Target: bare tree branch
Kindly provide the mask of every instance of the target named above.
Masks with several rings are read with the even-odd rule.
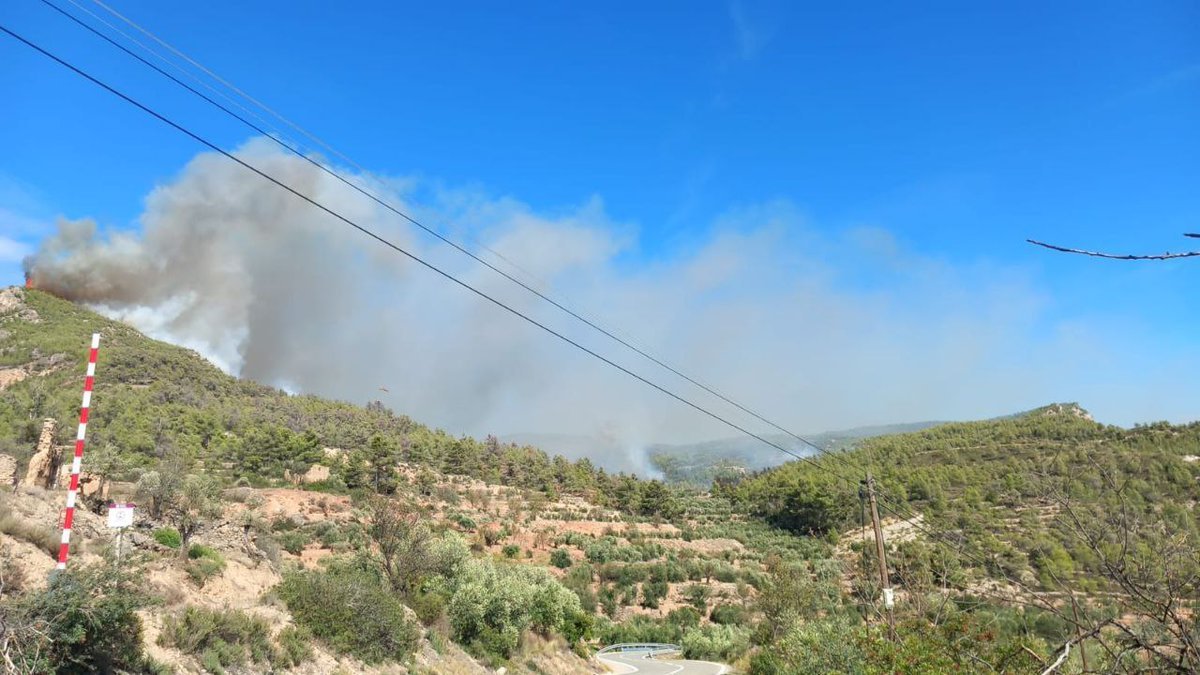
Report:
[[[1097,252],[1059,246],[1027,238],[1026,242],[1056,251],[1108,259],[1123,260],[1163,260],[1194,257],[1200,257],[1200,251],[1192,251],[1177,253],[1166,252],[1162,254],[1150,255],[1116,254]],[[1200,234],[1187,234],[1184,236],[1200,238]]]

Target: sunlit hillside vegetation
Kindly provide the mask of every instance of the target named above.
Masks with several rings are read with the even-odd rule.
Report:
[[[9,291],[0,321],[0,452],[23,468],[33,452],[44,417],[60,419],[59,442],[71,441],[89,334],[103,335],[84,471],[118,495],[136,499],[141,515],[123,571],[114,568],[99,519],[104,499],[87,497],[69,572],[45,583],[55,553],[61,493],[23,485],[0,491],[0,625],[22,627],[0,635],[0,652],[19,672],[285,671],[292,668],[362,670],[375,664],[404,663],[414,672],[468,672],[483,665],[521,672],[595,672],[594,649],[618,641],[680,643],[686,657],[723,661],[749,673],[1029,672],[1042,669],[1083,635],[1093,671],[1186,670],[1197,666],[1198,493],[1200,425],[1118,428],[1094,423],[1074,405],[1055,405],[1003,420],[954,424],[860,441],[832,454],[756,473],[724,472],[710,491],[604,472],[585,460],[571,462],[532,447],[454,436],[374,404],[363,407],[285,392],[228,376],[187,350],[145,338],[131,328],[41,292]],[[869,469],[877,477],[888,542],[890,583],[897,588],[896,639],[885,630],[872,544],[866,546],[859,480]],[[1062,667],[1080,672],[1078,647]]]

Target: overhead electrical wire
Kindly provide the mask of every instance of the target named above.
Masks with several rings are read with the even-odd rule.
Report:
[[[541,299],[568,315],[666,370],[760,421],[821,453],[828,452],[811,441],[756,412],[692,377],[553,298],[498,268],[461,245],[422,223],[381,197],[346,178],[338,172],[281,140],[266,130],[232,111],[66,11],[50,0],[40,0],[81,26],[220,110],[260,134],[388,210]],[[278,114],[144,28],[126,18],[98,0],[92,0],[127,22],[242,96],[274,115]],[[353,165],[367,175],[369,171],[286,118],[279,116],[281,120],[317,141],[324,147]]]
[[[849,467],[856,468],[846,460],[729,398],[725,395],[689,376],[582,315],[477,256],[469,250],[413,218],[375,194],[365,189],[197,90],[48,0],[42,2],[195,95],[392,212],[588,326],[681,378],[817,451],[819,455],[836,460]],[[261,102],[169,43],[99,0],[94,3],[161,45],[231,90],[357,168],[366,175],[369,171],[340,151]],[[829,472],[850,483],[856,480],[832,470],[721,417],[634,373],[501,303],[496,303],[611,365],[721,422],[792,457]],[[115,90],[12,33],[7,32],[94,82],[206,145],[251,169],[335,216],[340,216],[239,160],[235,157]],[[887,495],[877,489],[877,500],[882,508],[931,537],[937,536],[917,520],[914,511],[900,504],[893,504]],[[193,77],[198,82],[260,120],[264,120],[207,84]],[[120,33],[148,51],[155,53],[126,34]],[[487,249],[510,264],[520,268],[497,252]],[[952,545],[959,554],[965,553],[962,547]],[[83,9],[76,0],[68,0],[75,6]],[[417,259],[441,274],[445,273]],[[120,30],[105,22],[111,29]]]
[[[187,128],[6,27],[0,23],[1,31],[73,72],[208,148],[245,168],[374,240],[504,310],[629,376],[735,430],[758,440],[798,459],[822,468],[809,457],[803,456],[783,447],[635,372],[524,313],[389,240],[383,236],[345,216],[270,174],[251,164]]]
[[[99,0],[92,0],[95,4],[132,28],[153,40],[197,69],[250,103],[312,141],[318,146],[341,159],[365,175],[371,174],[369,170],[316,135],[263,103],[159,36]],[[68,0],[71,4],[87,13],[133,43],[184,73],[191,79],[230,102],[276,132],[272,134],[252,126],[256,131],[277,140],[275,136],[286,137],[285,133],[211,85],[113,25],[82,5],[79,0]],[[41,1],[145,63],[141,58],[48,0]],[[494,249],[476,241],[479,247],[529,277],[538,278],[534,274]],[[191,90],[186,84],[176,81],[180,85]],[[287,148],[300,154],[294,147]]]
[[[856,482],[828,466],[822,465],[807,456],[800,455],[736,423],[625,367],[477,288],[336,211],[249,163],[137,100],[1,24],[0,31],[110,93],[213,151],[223,156],[296,197],[341,221],[353,229],[472,293],[564,342],[675,400],[734,430],[759,441],[822,471],[827,472],[851,483]],[[909,521],[910,525],[931,537],[946,542],[940,534],[925,527],[920,523],[904,517],[897,510],[880,504],[888,511]],[[1019,580],[1001,574],[1004,579],[1024,589],[1036,598],[1036,593]],[[959,547],[959,552],[986,566],[988,562],[965,552]]]
[[[574,310],[483,259],[465,247],[417,220],[386,200],[349,179],[290,144],[194,88],[70,13],[50,0],[40,1],[72,21],[234,119],[403,219],[584,324],[684,380],[815,450],[817,454],[833,459],[852,469],[857,469],[845,459],[739,403],[709,386],[686,374]],[[245,99],[306,136],[366,174],[368,170],[321,139],[259,101],[155,34],[98,0],[92,0],[96,4],[161,45]],[[883,491],[877,489],[877,498],[885,509],[902,519],[912,521],[917,515],[902,504],[893,504]],[[165,62],[168,60],[80,5],[77,0],[67,0],[74,5]],[[262,118],[195,76],[190,76],[194,80],[269,126]],[[795,458],[801,456],[773,443],[769,444]],[[489,248],[482,247],[519,269],[516,264]],[[175,67],[182,72],[189,74],[184,68]]]

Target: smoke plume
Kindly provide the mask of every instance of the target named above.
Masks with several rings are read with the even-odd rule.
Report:
[[[818,234],[788,202],[767,203],[728,213],[683,252],[652,256],[638,250],[635,226],[611,220],[598,198],[563,212],[545,215],[513,199],[362,175],[353,177],[423,221],[519,264],[520,271],[480,247],[481,254],[692,375],[801,432],[871,423],[977,417],[1007,413],[1055,400],[1082,400],[1102,414],[1119,399],[1088,400],[1094,363],[1112,358],[1115,343],[1083,323],[1055,318],[1047,298],[1020,273],[986,265],[954,266],[908,253],[883,229],[862,227],[834,236]],[[651,442],[681,442],[735,435],[727,428],[611,369],[377,243],[219,155],[205,153],[192,160],[177,178],[148,195],[139,231],[105,231],[89,220],[63,221],[27,263],[39,287],[90,305],[156,336],[195,348],[232,373],[296,391],[362,402],[377,399],[417,419],[455,432],[563,434],[601,439],[614,455],[596,459],[621,468],[643,468],[639,449]],[[589,347],[758,431],[772,431],[614,345],[394,216],[312,166],[258,139],[239,149],[239,156],[291,186]],[[1126,383],[1149,391],[1156,383]]]

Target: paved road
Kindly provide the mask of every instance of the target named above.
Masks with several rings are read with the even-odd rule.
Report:
[[[612,666],[613,673],[637,673],[643,675],[721,675],[727,671],[727,667],[720,664],[698,661],[663,659],[647,659],[640,655],[631,652],[623,654],[613,653],[597,657],[602,661]]]

